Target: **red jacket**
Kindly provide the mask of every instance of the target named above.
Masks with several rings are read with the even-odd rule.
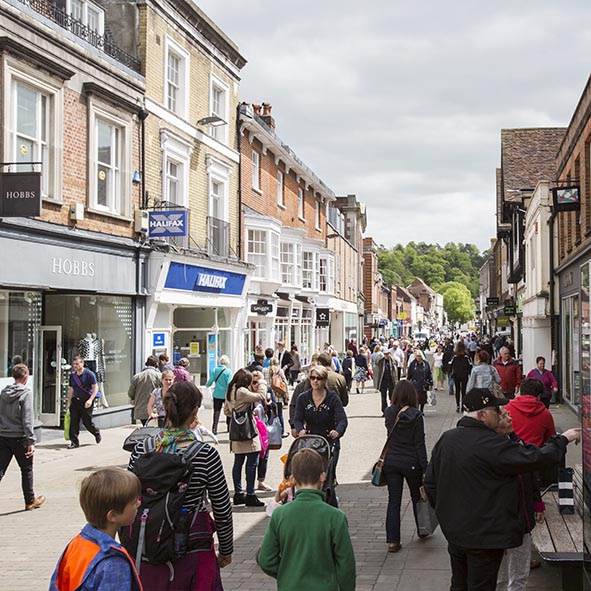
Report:
[[[528,444],[533,444],[540,447],[553,436],[556,435],[556,428],[550,411],[546,409],[543,403],[534,396],[528,395],[521,395],[510,401],[506,407],[512,419],[513,427],[513,431]]]
[[[510,357],[506,364],[503,363],[500,357],[494,361],[492,365],[496,368],[501,378],[501,383],[500,385],[504,393],[513,393],[518,390],[522,380],[522,372],[518,362]]]

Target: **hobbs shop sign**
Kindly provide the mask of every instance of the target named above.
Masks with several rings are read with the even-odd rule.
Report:
[[[0,283],[7,285],[29,285],[33,287],[75,290],[84,290],[131,295],[136,293],[136,282],[135,263],[132,256],[122,256],[78,249],[65,248],[44,243],[33,243],[6,238],[0,240],[0,247],[3,252],[14,252],[15,256],[5,257],[0,268]]]
[[[28,173],[19,173],[0,173],[0,216],[5,217],[20,217],[41,216],[41,173],[30,172]]]

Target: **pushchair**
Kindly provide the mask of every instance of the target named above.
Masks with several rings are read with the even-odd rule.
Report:
[[[284,478],[287,482],[291,476],[291,461],[296,452],[306,448],[311,448],[318,452],[322,457],[325,463],[326,469],[325,468],[326,478],[322,490],[325,494],[325,501],[334,507],[338,507],[338,498],[335,491],[336,485],[334,459],[334,450],[335,442],[330,442],[325,438],[319,435],[304,435],[295,439],[290,446],[284,466]]]

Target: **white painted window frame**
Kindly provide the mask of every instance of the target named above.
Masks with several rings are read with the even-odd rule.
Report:
[[[83,25],[94,31],[100,36],[104,36],[104,9],[100,6],[88,0],[80,0],[82,5],[82,13],[80,21]],[[97,13],[99,18],[98,29],[91,29],[89,25],[89,20],[88,15],[89,7]],[[66,11],[68,15],[72,16],[72,0],[66,0]]]
[[[227,145],[229,136],[229,86],[212,73],[210,76],[210,82],[209,101],[210,107],[209,111],[212,116],[218,116],[226,122],[226,125],[214,126],[210,126],[209,135],[221,143]],[[216,112],[214,109],[214,91],[216,88],[222,92],[222,101],[223,103],[221,112]]]
[[[167,172],[169,159],[181,167],[181,173],[178,175],[181,198],[177,204],[182,207],[189,208],[189,193],[190,183],[189,179],[190,165],[190,160],[193,149],[193,145],[175,134],[167,130],[162,130],[160,139],[162,154],[162,201],[170,201],[168,193]]]
[[[261,157],[260,153],[253,149],[252,152],[251,162],[252,162],[252,172],[251,176],[252,188],[256,190],[256,191],[260,191],[260,161]]]
[[[182,47],[167,35],[164,40],[163,85],[163,106],[169,111],[188,121],[190,88],[190,53]],[[172,110],[168,108],[168,57],[171,52],[178,57],[180,61],[179,84],[179,92],[178,103],[176,109]]]

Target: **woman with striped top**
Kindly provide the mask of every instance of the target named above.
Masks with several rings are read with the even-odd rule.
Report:
[[[233,525],[230,498],[219,452],[208,444],[204,444],[192,459],[194,468],[185,499],[184,507],[191,513],[197,512],[197,516],[193,521],[191,532],[201,539],[206,538],[205,550],[200,543],[198,550],[191,551],[190,546],[186,555],[169,564],[158,565],[143,563],[140,576],[144,591],[167,591],[171,589],[193,591],[223,591],[219,569],[230,564],[233,550]],[[156,450],[165,453],[175,453],[195,441],[195,435],[190,429],[195,422],[202,399],[201,394],[192,382],[177,382],[169,389],[164,400],[167,425],[155,438]],[[145,453],[145,441],[140,441],[133,450],[128,469],[132,471],[136,459]],[[213,542],[213,531],[217,531],[219,551],[216,557]],[[210,515],[205,502],[208,497],[211,504],[214,520]]]

